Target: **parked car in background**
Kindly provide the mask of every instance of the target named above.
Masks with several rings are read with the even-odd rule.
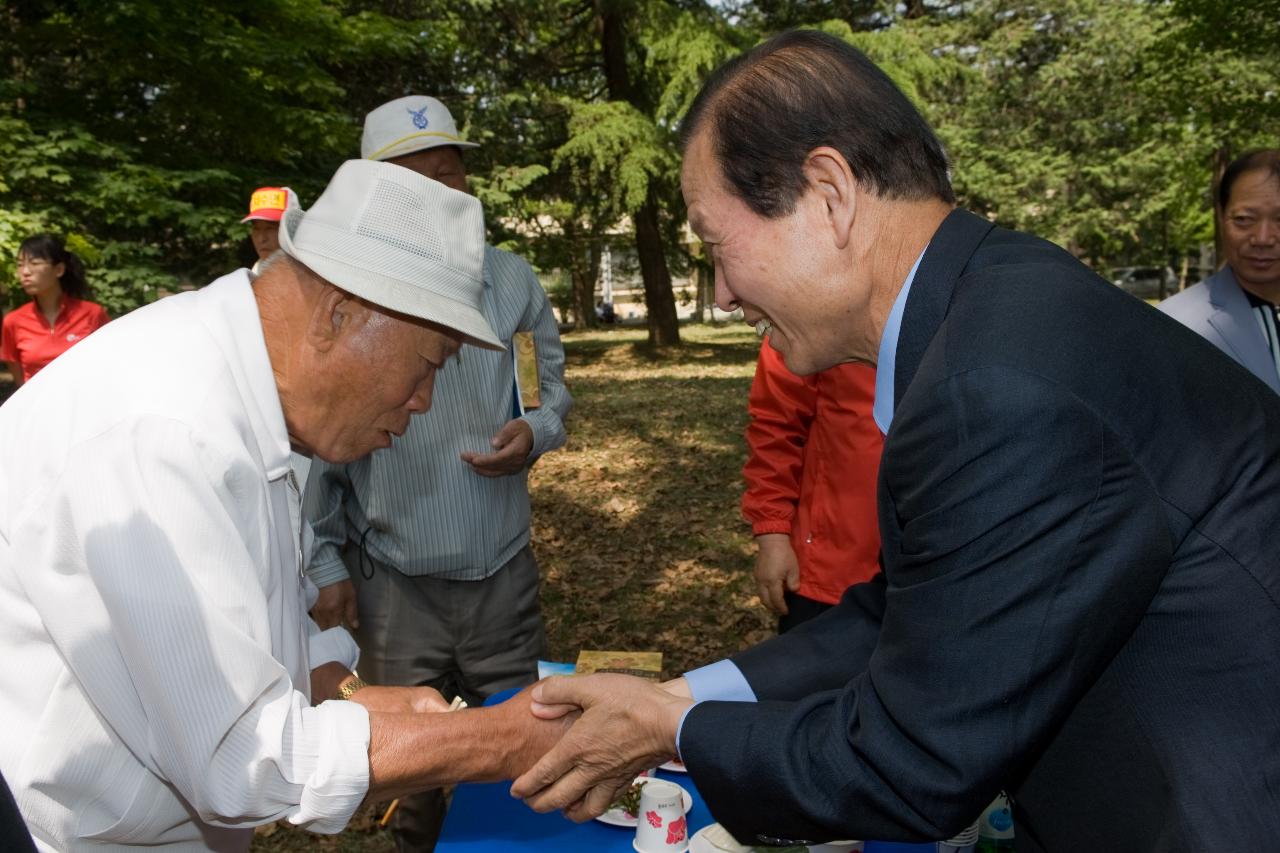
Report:
[[[1109,279],[1117,286],[1136,297],[1148,300],[1157,300],[1165,298],[1178,291],[1178,276],[1170,267],[1121,267],[1113,270]]]

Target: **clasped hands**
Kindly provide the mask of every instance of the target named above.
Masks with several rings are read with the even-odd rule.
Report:
[[[556,744],[512,783],[511,795],[523,799],[534,811],[545,812],[560,809],[573,821],[581,822],[602,814],[639,773],[676,757],[676,733],[685,711],[692,703],[684,678],[661,685],[643,679],[617,674],[552,677],[532,687],[530,713],[545,721],[581,712]]]
[[[525,689],[501,704],[455,715],[437,691],[429,687],[365,687],[350,695],[351,701],[365,706],[371,714],[371,789],[384,798],[451,783],[516,778],[510,792],[540,813],[560,809],[572,820],[582,822],[603,813],[638,774],[676,756],[676,733],[683,714],[692,702],[683,678],[661,686],[643,679],[617,674],[552,677]],[[351,675],[338,664],[325,664],[312,673],[313,697],[334,697],[343,678]],[[433,759],[422,766],[412,737],[430,731]],[[425,714],[440,722],[426,729],[413,721]]]

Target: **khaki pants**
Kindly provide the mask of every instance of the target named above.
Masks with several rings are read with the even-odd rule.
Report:
[[[406,576],[387,564],[365,557],[362,575],[358,546],[350,542],[342,554],[356,589],[360,628],[354,633],[361,650],[359,675],[371,684],[435,687],[449,700],[458,695],[475,707],[495,692],[532,683],[537,680],[537,660],[545,654],[545,635],[538,598],[539,582],[538,566],[528,545],[499,570],[485,580],[471,581]],[[433,850],[447,809],[446,797],[437,790],[402,798],[391,824],[398,848],[405,853]]]

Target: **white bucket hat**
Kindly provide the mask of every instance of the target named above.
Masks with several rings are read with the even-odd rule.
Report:
[[[475,198],[399,166],[365,160],[349,160],[339,168],[322,194],[309,210],[302,210],[295,197],[290,200],[279,227],[280,249],[332,284],[382,307],[456,330],[477,345],[492,349],[505,349],[481,312],[484,233],[482,206]]]
[[[421,150],[448,145],[464,148],[479,147],[476,143],[465,141],[459,136],[455,122],[449,110],[438,100],[429,96],[411,95],[388,102],[371,111],[365,118],[361,147],[361,158],[383,161]]]

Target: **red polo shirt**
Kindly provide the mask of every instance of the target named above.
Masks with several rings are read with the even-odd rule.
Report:
[[[23,382],[29,381],[37,372],[80,340],[107,323],[109,319],[105,310],[98,304],[63,295],[55,323],[51,327],[34,299],[6,315],[0,328],[0,360],[20,364]]]

